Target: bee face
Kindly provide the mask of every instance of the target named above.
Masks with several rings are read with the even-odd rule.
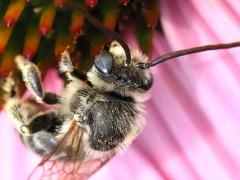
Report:
[[[131,50],[131,57],[132,59],[131,64],[127,65],[125,63],[126,56],[124,51],[121,45],[118,42],[114,41],[110,44],[108,51],[104,52],[96,57],[95,62],[88,74],[88,78],[95,87],[99,88],[103,88],[111,91],[114,90],[123,93],[140,92],[144,92],[150,89],[152,84],[152,76],[149,70],[140,68],[138,64],[142,62],[147,60],[146,56],[145,56],[138,52]]]

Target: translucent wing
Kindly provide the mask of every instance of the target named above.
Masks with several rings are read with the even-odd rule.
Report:
[[[85,137],[84,131],[76,121],[73,121],[70,126],[67,132],[61,139],[54,149],[48,154],[47,154],[33,171],[28,179],[33,180],[75,180],[73,179],[82,180],[87,179],[91,175],[99,169],[112,158],[115,154],[113,151],[109,152],[96,152],[89,150],[84,142],[85,141]]]

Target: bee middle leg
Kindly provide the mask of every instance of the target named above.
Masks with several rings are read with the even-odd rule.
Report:
[[[15,60],[17,64],[18,68],[21,72],[22,74],[23,80],[27,88],[36,96],[37,100],[43,102],[47,104],[56,104],[60,102],[59,99],[60,99],[59,96],[54,93],[48,92],[44,92],[42,86],[42,84],[40,76],[40,72],[36,65],[33,63],[27,60],[22,56],[18,55]]]

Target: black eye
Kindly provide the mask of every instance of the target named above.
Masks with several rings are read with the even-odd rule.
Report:
[[[99,71],[103,74],[107,75],[111,73],[113,64],[113,59],[112,55],[106,52],[105,52],[101,54],[96,57],[95,62],[95,66],[97,69]]]

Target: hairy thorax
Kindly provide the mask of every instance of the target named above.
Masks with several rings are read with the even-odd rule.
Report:
[[[111,92],[107,91],[99,90],[92,87],[79,85],[78,83],[72,82],[66,89],[63,96],[63,104],[60,112],[65,112],[68,116],[69,121],[73,120],[77,120],[89,136],[89,145],[92,149],[100,151],[104,151],[113,149],[118,146],[120,149],[131,142],[134,137],[141,131],[143,123],[142,124],[141,111],[139,106],[132,97],[123,96],[115,92]]]

